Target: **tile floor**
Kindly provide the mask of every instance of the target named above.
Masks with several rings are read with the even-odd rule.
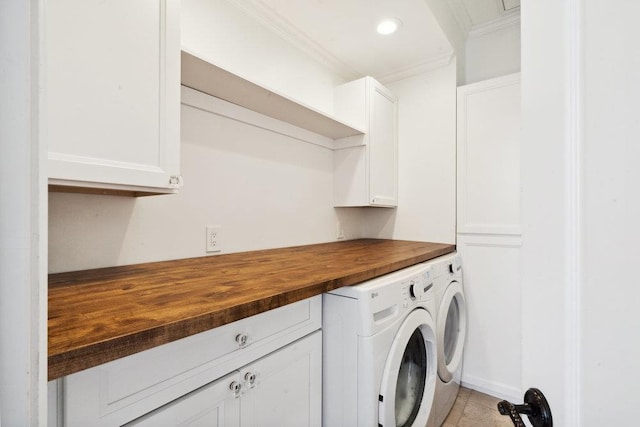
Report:
[[[502,416],[498,411],[496,405],[501,399],[472,390],[461,387],[456,400],[447,418],[441,427],[514,427],[508,416]]]

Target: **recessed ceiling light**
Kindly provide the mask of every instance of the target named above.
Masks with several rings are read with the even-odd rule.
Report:
[[[378,33],[384,35],[388,35],[396,32],[401,25],[401,21],[397,19],[384,19],[378,23],[377,30]]]

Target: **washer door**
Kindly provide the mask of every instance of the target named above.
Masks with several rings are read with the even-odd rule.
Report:
[[[407,317],[400,327],[392,344],[386,361],[381,383],[381,387],[379,399],[379,425],[400,427],[418,425],[424,426],[427,422],[433,401],[436,376],[435,325],[431,316],[425,309],[415,309]]]
[[[466,314],[466,309],[462,285],[458,281],[453,281],[448,285],[442,298],[438,313],[437,323],[438,331],[437,335],[438,339],[437,345],[438,351],[438,374],[442,381],[446,383],[452,380],[453,376],[457,369],[461,366],[467,325]]]

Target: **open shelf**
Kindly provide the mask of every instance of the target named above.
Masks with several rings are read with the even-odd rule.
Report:
[[[364,134],[363,130],[344,123],[320,111],[250,81],[242,77],[223,69],[184,50],[181,53],[181,81],[182,85],[265,115],[335,140],[336,139]]]

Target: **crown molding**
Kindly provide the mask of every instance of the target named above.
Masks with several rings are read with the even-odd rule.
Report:
[[[518,7],[506,12],[501,16],[495,19],[472,27],[468,34],[468,38],[473,38],[478,37],[503,29],[520,24],[520,8]]]
[[[228,2],[242,12],[251,17],[284,40],[299,49],[346,81],[354,80],[365,75],[349,66],[309,37],[292,23],[283,17],[261,0],[228,0]],[[453,51],[448,51],[443,54],[432,57],[420,62],[416,63],[388,72],[373,76],[382,83],[387,83],[400,80],[448,65],[455,55]],[[464,7],[461,0],[451,0],[460,11],[460,16],[455,18],[459,25],[471,28],[471,20]]]
[[[383,84],[391,83],[431,71],[449,65],[455,56],[453,49],[443,54],[432,57],[424,61],[386,73],[373,76]]]
[[[348,81],[361,77],[362,74],[353,69],[311,39],[303,32],[299,30],[290,22],[259,0],[234,0],[229,3],[256,20],[283,39],[314,59],[342,78]]]

